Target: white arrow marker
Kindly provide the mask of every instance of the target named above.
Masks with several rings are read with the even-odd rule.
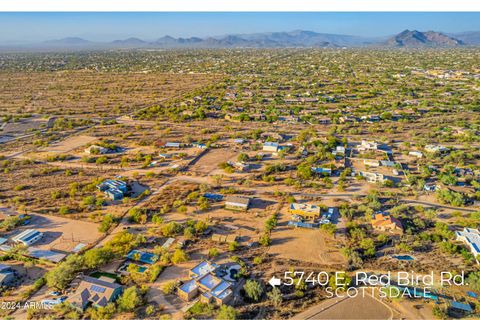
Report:
[[[279,278],[274,277],[276,276],[272,276],[272,278],[270,279],[268,283],[273,287],[281,285],[281,279]]]

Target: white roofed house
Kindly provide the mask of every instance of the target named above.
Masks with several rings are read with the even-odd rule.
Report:
[[[233,283],[222,278],[217,275],[219,266],[208,261],[203,261],[189,271],[190,280],[187,281],[180,286],[177,291],[177,295],[185,301],[191,301],[198,297],[201,302],[205,303],[209,303],[213,302],[219,305],[229,303],[232,299],[234,294],[232,289],[234,285]]]
[[[461,231],[456,231],[455,233],[457,241],[461,241],[467,245],[472,253],[476,259],[477,263],[479,263],[480,255],[480,231],[477,229],[469,228],[465,228]]]
[[[361,150],[377,150],[378,148],[378,144],[376,142],[372,141],[362,140],[361,145],[358,146],[358,149]]]
[[[419,158],[422,158],[423,156],[422,152],[418,151],[417,151],[413,150],[415,151],[410,151],[409,154],[411,156]]]
[[[359,173],[362,176],[368,181],[366,182],[375,183],[382,183],[386,180],[388,180],[388,177],[387,177],[382,174],[374,172],[363,171]]]

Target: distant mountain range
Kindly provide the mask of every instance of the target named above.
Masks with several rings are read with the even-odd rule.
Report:
[[[400,47],[452,47],[461,46],[465,44],[463,41],[448,35],[441,33],[432,31],[422,32],[415,30],[411,31],[409,30],[405,30],[397,35],[388,39],[386,43],[387,46]]]
[[[346,35],[319,33],[310,31],[297,30],[289,32],[277,32],[246,34],[235,34],[222,36],[202,38],[197,37],[181,38],[175,38],[168,35],[152,41],[146,41],[135,37],[109,42],[94,42],[76,37],[70,37],[57,40],[53,40],[31,45],[16,46],[20,49],[33,49],[56,50],[60,49],[71,50],[87,49],[158,48],[288,48],[292,47],[299,48],[329,48],[352,47],[420,48],[437,47],[449,47],[480,46],[480,31],[474,31],[452,34],[430,31],[422,32],[415,30],[406,30],[396,35],[389,37],[365,37]],[[3,50],[9,46],[0,46]]]

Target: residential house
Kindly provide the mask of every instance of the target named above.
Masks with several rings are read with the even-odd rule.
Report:
[[[81,310],[85,310],[88,306],[101,307],[105,307],[108,303],[113,302],[122,294],[122,286],[116,283],[114,279],[104,277],[100,279],[87,276],[83,276],[82,280],[79,284],[74,294],[70,296],[67,300],[71,305]]]
[[[34,229],[28,229],[24,231],[17,235],[12,238],[12,241],[16,243],[20,243],[26,246],[29,246],[34,243],[38,241],[43,237],[43,233],[38,231]]]
[[[471,252],[475,257],[477,259],[477,263],[479,263],[480,249],[480,232],[478,229],[468,228],[464,228],[463,231],[456,231],[455,233],[457,241],[461,241],[466,244],[469,248]]]
[[[421,158],[423,157],[423,153],[419,151],[411,151],[410,150],[409,155],[414,157]]]
[[[380,165],[386,167],[395,167],[395,161],[385,160],[380,160]]]
[[[83,151],[88,154],[105,154],[109,152],[109,149],[101,146],[96,145],[92,145],[88,147]]]
[[[215,201],[222,201],[223,199],[223,195],[220,194],[206,193],[202,196],[208,200]]]
[[[98,189],[106,194],[110,199],[115,200],[119,200],[123,199],[123,198],[127,192],[128,188],[127,184],[125,181],[119,180],[108,179],[97,185],[97,189]]]
[[[203,143],[192,143],[192,146],[200,149],[207,149],[207,145]]]
[[[237,235],[233,234],[226,235],[220,234],[213,234],[211,238],[212,241],[222,243],[231,243],[237,241],[238,237]]]
[[[320,124],[330,124],[331,121],[330,118],[318,118],[317,121]]]
[[[300,216],[304,219],[311,220],[313,221],[319,218],[320,218],[321,213],[321,209],[319,206],[311,204],[305,203],[302,204],[298,203],[291,203],[289,209],[289,213]]]
[[[400,221],[400,220],[397,219],[387,214],[379,213],[375,214],[374,218],[371,220],[371,224],[374,230],[382,232],[399,233],[403,233],[403,227]]]
[[[173,154],[169,153],[171,154],[165,153],[159,153],[159,157],[165,160],[173,158]]]
[[[363,161],[366,166],[375,167],[379,167],[380,165],[380,161],[372,159],[364,159],[364,161]]]
[[[278,152],[279,150],[279,144],[276,142],[265,142],[263,146],[263,151],[272,152]]]
[[[241,172],[245,172],[249,170],[250,167],[249,164],[248,164],[241,162],[236,162],[228,161],[227,163],[232,166],[237,170]]]
[[[374,183],[382,183],[386,180],[388,180],[388,177],[387,177],[382,174],[374,172],[363,171],[359,173],[362,176],[366,178],[367,182]]]
[[[186,301],[191,301],[196,298],[199,297],[200,302],[207,303],[215,303],[219,305],[225,304],[231,301],[233,297],[233,284],[229,281],[223,279],[217,275],[217,273],[219,266],[208,261],[203,261],[188,272],[191,279],[180,286],[177,291],[179,297]]]
[[[244,211],[248,210],[248,209],[250,205],[250,198],[245,197],[233,196],[227,196],[225,202],[225,208],[227,209]]]
[[[378,145],[376,142],[372,141],[370,141],[362,140],[361,145],[358,146],[358,150],[364,151],[369,150],[378,150]]]
[[[377,115],[371,115],[367,116],[362,116],[361,119],[365,121],[371,123],[378,122],[382,119]]]
[[[177,149],[182,147],[182,144],[177,142],[169,142],[165,143],[165,148],[177,148]]]
[[[333,151],[332,152],[333,155],[336,156],[342,157],[345,156],[346,152],[346,148],[343,146],[336,146],[336,149]]]
[[[325,176],[331,176],[332,174],[332,170],[331,168],[319,167],[311,167],[312,172],[316,174],[316,175]]]
[[[344,116],[339,118],[340,123],[353,123],[358,122],[359,119],[357,117],[351,116]]]

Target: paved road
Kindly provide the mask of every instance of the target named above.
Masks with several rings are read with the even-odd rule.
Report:
[[[401,199],[400,202],[408,204],[416,204],[433,207],[436,208],[447,209],[459,211],[464,212],[473,212],[480,211],[480,209],[473,209],[469,208],[461,207],[448,206],[440,204],[429,202],[416,200],[410,199]]]
[[[358,299],[362,299],[362,295],[360,292],[357,297],[352,298],[346,297],[335,297],[324,301],[310,308],[305,311],[298,314],[291,318],[290,320],[292,320],[321,319],[319,318],[327,319],[321,316],[322,313],[332,308],[337,306],[338,304],[342,304],[342,306],[347,307],[350,302],[346,300],[352,299],[356,300]],[[385,306],[386,310],[389,314],[388,318],[385,318],[390,320],[394,318],[395,311],[388,305],[367,291],[365,291],[365,297],[364,299],[368,297],[373,299]],[[359,306],[358,302],[352,302],[357,307]],[[359,309],[359,315],[361,312]]]

